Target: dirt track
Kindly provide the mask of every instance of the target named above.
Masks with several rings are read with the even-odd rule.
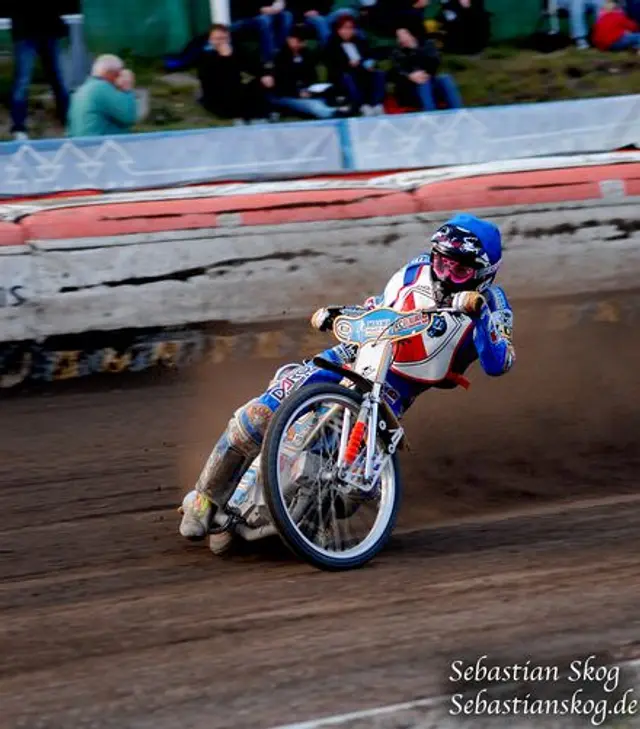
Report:
[[[483,652],[519,660],[577,656],[621,647],[640,639],[639,388],[640,348],[631,323],[639,319],[640,293],[617,298],[626,302],[621,318],[603,307],[586,321],[566,328],[554,310],[523,309],[517,322],[518,363],[507,379],[490,380],[474,370],[472,391],[426,395],[406,418],[414,451],[404,456],[405,498],[400,532],[373,565],[349,576],[318,573],[294,561],[277,543],[248,549],[224,561],[214,557],[203,546],[183,544],[177,536],[175,507],[231,410],[263,386],[275,362],[203,367],[198,373],[75,384],[8,398],[2,404],[0,486],[0,727],[255,728],[438,693],[451,658],[474,659]],[[521,513],[506,520],[487,513],[509,507]],[[538,513],[541,502],[563,499]]]

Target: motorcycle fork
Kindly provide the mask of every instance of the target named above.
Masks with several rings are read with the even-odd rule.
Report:
[[[371,483],[373,476],[374,462],[380,405],[383,389],[392,359],[393,347],[390,342],[383,342],[377,345],[383,348],[376,370],[371,391],[365,394],[358,416],[352,430],[351,426],[351,411],[345,409],[337,464],[340,472],[345,472],[354,464],[362,439],[366,436],[364,479],[365,483]]]

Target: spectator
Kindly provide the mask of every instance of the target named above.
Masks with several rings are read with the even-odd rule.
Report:
[[[326,55],[330,82],[348,99],[352,114],[356,115],[360,112],[367,116],[384,113],[383,102],[385,95],[385,73],[376,68],[376,61],[372,56],[367,39],[357,34],[355,21],[351,17],[345,16],[336,20],[335,31],[327,47]]]
[[[71,101],[68,118],[68,136],[75,137],[112,135],[129,132],[137,120],[137,110],[136,97],[133,89],[135,81],[133,73],[124,67],[122,60],[116,56],[107,54],[99,56],[93,64],[91,76],[74,92]]]
[[[595,46],[602,51],[634,50],[640,54],[640,28],[636,22],[630,18],[616,2],[610,1],[604,4],[603,8],[596,21],[593,36]]]
[[[604,0],[558,0],[557,7],[561,10],[565,10],[569,12],[570,31],[571,37],[577,47],[581,49],[585,49],[589,48],[588,38],[589,34],[589,30],[586,21],[587,13],[590,11],[597,15],[602,7]]]
[[[197,60],[198,74],[202,90],[200,101],[205,109],[222,118],[248,121],[267,118],[269,106],[267,96],[274,85],[271,65],[253,63],[232,45],[229,27],[216,23],[211,29],[208,41]],[[248,82],[243,82],[243,73],[254,77]]]
[[[45,75],[54,92],[56,104],[56,115],[62,125],[66,123],[69,101],[69,95],[63,79],[60,64],[59,39],[67,34],[67,29],[61,18],[59,3],[55,0],[47,0],[46,4],[38,0],[9,0],[9,16],[12,22],[12,30],[14,65],[14,77],[11,95],[10,109],[12,121],[11,132],[16,140],[28,139],[26,124],[28,113],[28,94],[36,58],[40,58]]]
[[[258,30],[260,42],[262,62],[266,63],[273,62],[277,53],[284,45],[285,40],[293,24],[293,17],[291,12],[285,8],[285,0],[231,0],[230,7],[232,16],[231,33],[242,33],[248,30]]]
[[[336,107],[329,106],[324,99],[315,95],[310,87],[317,83],[318,79],[316,66],[306,46],[306,42],[301,29],[294,28],[287,39],[286,45],[276,59],[274,75],[275,79],[275,87],[271,102],[276,108],[291,110],[297,114],[319,118],[329,118],[336,115]]]
[[[489,42],[490,36],[490,25],[489,14],[485,9],[483,0],[441,0],[441,7],[439,18],[445,32],[445,48],[448,52],[460,54],[476,54],[485,49]]]
[[[287,7],[291,10],[295,24],[302,24],[313,28],[317,36],[321,46],[325,47],[330,39],[333,27],[337,19],[347,15],[357,19],[357,13],[349,8],[340,8],[332,10],[332,0],[289,0]]]
[[[187,70],[192,67],[196,67],[201,86],[200,103],[210,112],[225,119],[233,119],[236,124],[252,120],[263,120],[267,117],[269,108],[268,95],[274,86],[273,63],[255,63],[244,53],[236,49],[231,40],[230,28],[221,24],[213,24],[208,34],[198,36],[191,40],[179,54],[165,56],[164,61],[165,68],[171,72]],[[253,77],[251,81],[245,83],[242,79],[244,75]]]
[[[402,106],[430,111],[437,110],[439,100],[449,109],[461,108],[463,104],[458,90],[452,78],[447,75],[436,75],[440,62],[436,48],[430,40],[421,45],[412,33],[407,28],[399,28],[396,33],[398,44],[392,55],[393,73],[395,84],[395,93],[398,103]]]

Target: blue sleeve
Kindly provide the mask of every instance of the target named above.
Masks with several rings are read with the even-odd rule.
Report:
[[[192,68],[197,62],[201,55],[204,48],[207,44],[208,40],[207,34],[201,34],[190,41],[179,53],[173,54],[166,54],[163,58],[164,69],[169,72],[173,72],[185,70]]]
[[[484,293],[486,304],[474,330],[474,342],[481,365],[487,375],[492,376],[499,376],[509,371],[515,362],[515,352],[512,340],[513,314],[506,296],[504,292],[500,287],[494,286]]]

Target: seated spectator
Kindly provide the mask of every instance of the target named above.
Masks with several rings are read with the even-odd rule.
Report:
[[[330,118],[336,116],[337,108],[328,105],[322,97],[314,93],[313,87],[319,80],[315,63],[308,50],[302,29],[294,28],[287,39],[285,47],[276,58],[274,73],[275,87],[270,101],[275,108],[290,110],[299,115],[320,118]]]
[[[269,106],[267,96],[274,86],[274,79],[269,65],[256,64],[232,45],[229,27],[216,23],[211,30],[208,43],[204,47],[197,62],[197,70],[202,89],[200,103],[210,112],[223,118],[248,121],[267,118]],[[243,82],[243,74],[252,75],[252,81]]]
[[[130,132],[137,119],[137,110],[136,97],[133,89],[135,81],[133,73],[124,67],[123,61],[117,56],[106,54],[98,57],[94,63],[90,77],[73,93],[68,114],[67,134],[71,137],[99,136],[120,134]]]
[[[597,19],[594,27],[593,38],[595,46],[603,51],[634,50],[640,54],[640,28],[636,22],[630,18],[616,2],[610,1],[605,3],[603,8]]]
[[[180,71],[196,66],[201,86],[200,102],[209,112],[226,119],[234,119],[236,123],[246,121],[266,118],[269,110],[268,95],[274,85],[274,80],[271,74],[273,64],[254,63],[246,54],[232,46],[230,31],[226,25],[214,24],[208,35],[197,36],[178,54],[165,57],[164,66],[168,71]],[[243,82],[243,73],[254,78],[248,83]]]
[[[454,80],[448,75],[436,75],[441,61],[434,45],[430,40],[420,45],[413,34],[407,28],[398,28],[396,33],[398,45],[392,54],[393,73],[396,99],[401,106],[421,109],[425,111],[437,110],[439,100],[446,108],[455,109],[464,106]]]
[[[558,0],[557,5],[558,9],[567,11],[569,15],[570,31],[571,37],[577,47],[581,49],[585,49],[589,48],[589,31],[586,20],[588,11],[591,11],[594,15],[598,14],[603,4],[604,0]]]
[[[332,0],[288,0],[287,7],[292,13],[295,24],[309,26],[313,28],[322,47],[326,46],[330,38],[335,23],[338,18],[346,16],[357,18],[357,12],[350,8],[338,8],[332,11]]]
[[[490,17],[484,6],[484,0],[441,0],[441,9],[438,18],[442,25],[445,35],[444,43],[446,52],[460,54],[476,54],[485,49],[489,42],[490,36]]]
[[[293,17],[290,11],[286,9],[285,0],[231,0],[230,7],[232,19],[231,30],[233,34],[242,33],[246,31],[257,30],[259,34],[262,61],[266,63],[273,62],[277,53],[284,45],[285,40],[293,24]]]
[[[384,113],[383,104],[385,93],[385,73],[377,68],[377,62],[372,56],[367,40],[357,33],[356,25],[352,17],[344,16],[337,19],[334,33],[327,46],[326,53],[329,80],[348,100],[353,116],[361,113],[368,116]]]

